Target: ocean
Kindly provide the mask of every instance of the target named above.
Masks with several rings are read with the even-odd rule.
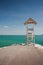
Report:
[[[0,47],[9,46],[15,44],[19,44],[26,43],[26,36],[24,35],[0,35]],[[35,43],[39,44],[43,46],[43,35],[35,35]]]

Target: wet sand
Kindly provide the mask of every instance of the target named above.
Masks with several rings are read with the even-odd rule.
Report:
[[[27,46],[29,45],[21,46],[23,45],[17,45],[15,46],[11,46],[0,48],[0,65],[43,65],[43,49],[36,47],[35,47],[31,45]]]

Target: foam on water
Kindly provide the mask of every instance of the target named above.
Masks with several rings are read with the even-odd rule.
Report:
[[[36,47],[40,49],[43,49],[43,46],[39,44],[35,44],[35,48]],[[8,48],[7,47],[4,47],[0,48],[0,50],[4,48]],[[22,43],[23,46],[26,46],[24,45],[26,44]],[[12,45],[15,46],[15,45],[16,44]],[[19,44],[18,43],[18,45],[19,45]],[[30,43],[30,45],[31,45],[31,44]]]
[[[39,44],[35,44],[35,47],[42,49],[43,49],[43,46]]]

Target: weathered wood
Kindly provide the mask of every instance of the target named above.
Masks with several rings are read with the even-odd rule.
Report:
[[[29,28],[26,30],[30,31],[34,31],[34,29],[33,28]]]
[[[30,18],[24,23],[27,27],[26,28],[26,44],[30,43],[28,42],[32,43],[29,41],[34,41],[35,44],[35,35],[34,28],[34,24],[36,24],[38,23],[31,18]],[[33,28],[32,26],[30,29],[29,24],[33,24]],[[29,37],[33,38],[30,40],[28,40]]]
[[[28,28],[28,24],[27,26],[26,30],[27,28],[26,33],[26,44],[31,43],[32,43],[33,40],[34,42],[35,44],[35,41],[34,36],[35,38],[34,31],[34,27],[32,28]],[[31,37],[31,40],[28,39]]]

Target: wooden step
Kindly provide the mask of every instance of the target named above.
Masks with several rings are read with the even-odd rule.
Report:
[[[28,30],[33,31],[35,30],[32,28],[28,28],[27,31],[30,31]]]

